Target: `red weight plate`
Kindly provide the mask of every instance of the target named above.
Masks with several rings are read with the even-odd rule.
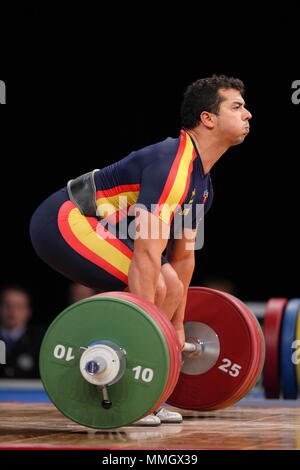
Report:
[[[289,299],[283,298],[271,298],[267,304],[266,311],[264,317],[264,323],[263,327],[266,344],[266,357],[263,372],[263,384],[266,398],[280,398],[280,340],[281,326],[285,309]]]
[[[225,295],[230,298],[234,299],[240,306],[242,310],[246,316],[248,322],[248,326],[251,332],[251,335],[254,341],[253,346],[253,360],[251,365],[249,371],[248,375],[244,383],[229,399],[219,403],[218,409],[231,406],[234,403],[240,400],[252,389],[261,373],[264,361],[265,353],[265,348],[264,337],[258,321],[255,316],[241,300],[231,295],[226,293]]]
[[[185,317],[185,323],[194,322],[212,330],[218,337],[220,350],[214,365],[204,372],[197,375],[190,375],[181,371],[177,385],[168,400],[170,404],[181,408],[197,410],[210,410],[222,408],[239,399],[252,384],[258,374],[263,357],[263,342],[261,332],[258,328],[256,319],[253,321],[253,315],[243,303],[228,294],[211,289],[198,287],[191,287],[188,292],[187,303]]]
[[[262,371],[263,366],[265,357],[265,347],[264,336],[258,321],[255,316],[241,300],[231,295],[226,293],[227,296],[235,300],[240,306],[247,321],[250,333],[253,340],[253,359],[249,371],[247,378],[244,383],[230,399],[225,402],[221,403],[218,407],[219,408],[227,407],[240,400],[252,389],[260,375]]]
[[[248,317],[249,321],[249,326],[252,332],[254,339],[254,350],[253,361],[251,367],[249,371],[248,378],[241,389],[235,394],[232,397],[228,402],[222,404],[221,403],[222,407],[229,406],[238,401],[242,399],[253,387],[257,381],[262,371],[263,366],[265,358],[265,345],[264,336],[258,321],[255,316],[242,301],[230,295],[233,298],[240,304],[242,308],[246,308],[249,313]]]
[[[149,314],[157,323],[160,327],[166,339],[169,351],[170,359],[170,366],[168,380],[164,391],[153,408],[146,414],[150,414],[162,405],[173,391],[179,376],[181,364],[181,354],[180,347],[176,332],[167,316],[160,311],[154,304],[134,294],[126,292],[117,292],[109,292],[95,295],[98,296],[104,296],[108,295],[127,300],[137,305]]]

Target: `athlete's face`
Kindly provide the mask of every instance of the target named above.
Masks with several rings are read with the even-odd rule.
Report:
[[[220,136],[226,140],[230,146],[237,145],[242,142],[248,134],[250,129],[249,122],[252,116],[250,112],[245,107],[245,102],[238,90],[232,89],[220,89],[218,93],[226,99],[221,102],[218,115],[215,115],[215,128],[220,134]]]

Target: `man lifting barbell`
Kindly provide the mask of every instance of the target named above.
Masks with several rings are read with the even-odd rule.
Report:
[[[212,167],[228,148],[243,142],[249,131],[250,112],[245,108],[243,83],[238,79],[215,75],[210,78],[197,80],[186,89],[181,109],[182,129],[178,138],[169,138],[131,153],[119,161],[100,170],[94,170],[68,182],[67,186],[57,191],[40,204],[33,215],[30,224],[30,236],[36,252],[52,268],[74,281],[96,289],[126,290],[156,304],[170,319],[176,331],[182,348],[185,341],[183,322],[187,292],[193,274],[195,263],[194,252],[197,228],[201,222],[197,207],[204,203],[204,215],[212,205],[213,193],[210,172]],[[171,413],[161,408],[156,417],[152,415],[141,420],[143,424],[164,422],[177,422],[182,419],[180,413]],[[183,228],[179,235],[174,223],[181,216]],[[131,230],[134,221],[134,235]]]

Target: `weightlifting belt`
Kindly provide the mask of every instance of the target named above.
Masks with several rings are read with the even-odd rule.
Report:
[[[94,178],[94,173],[100,169],[95,169],[92,171],[84,174],[74,179],[68,181],[67,185],[67,189],[70,200],[76,205],[82,214],[88,217],[96,217],[97,206],[96,205],[96,188]]]

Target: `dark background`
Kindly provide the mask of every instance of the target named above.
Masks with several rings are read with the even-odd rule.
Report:
[[[58,314],[65,306],[68,281],[37,258],[30,244],[28,227],[31,215],[42,200],[80,174],[118,160],[132,151],[170,136],[177,137],[180,130],[179,110],[184,89],[191,81],[217,73],[237,77],[244,81],[246,88],[245,100],[253,116],[250,134],[242,145],[229,149],[211,171],[215,195],[214,203],[205,221],[205,247],[196,253],[197,265],[192,283],[200,285],[210,276],[229,279],[235,284],[238,296],[245,300],[265,300],[274,296],[299,297],[300,293],[298,270],[299,256],[299,129],[300,107],[292,103],[292,81],[300,79],[295,41],[283,13],[279,22],[260,23],[259,16],[249,30],[236,17],[220,31],[214,21],[208,20],[204,31],[203,21],[183,12],[177,12],[177,21],[162,15],[151,21],[151,11],[140,12],[140,20],[130,23],[122,19],[123,11],[111,15],[86,9],[74,12],[28,6],[15,12],[8,12],[6,28],[1,30],[1,54],[0,79],[7,82],[7,106],[1,108],[1,231],[2,235],[1,282],[19,281],[33,293],[35,321],[46,321]]]

